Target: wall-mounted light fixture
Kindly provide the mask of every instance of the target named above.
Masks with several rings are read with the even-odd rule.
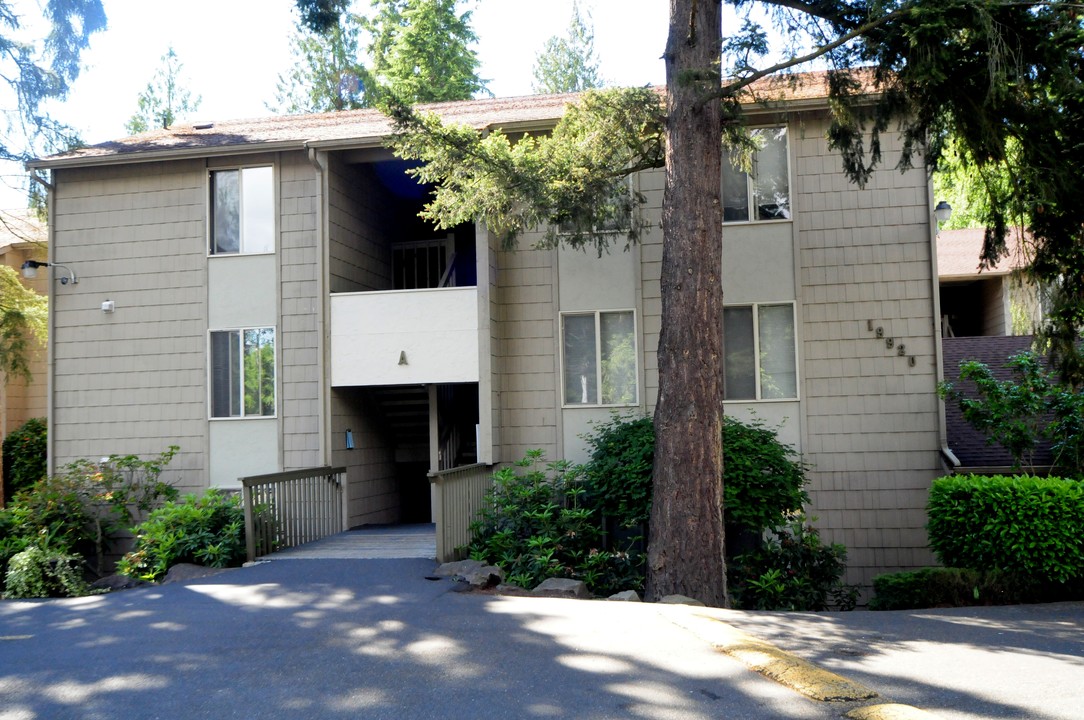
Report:
[[[933,213],[936,220],[939,225],[943,224],[949,221],[952,215],[952,208],[948,202],[941,200],[935,207]]]
[[[351,430],[347,429],[345,434],[346,448],[348,450],[353,450],[355,447],[353,434]]]
[[[60,268],[64,270],[68,273],[68,277],[63,276],[59,277],[61,284],[65,285],[69,283],[77,285],[78,281],[76,274],[68,267],[60,264],[31,260],[27,260],[22,264],[21,269],[23,277],[27,279],[33,279],[37,277],[37,268],[44,267],[51,267]]]

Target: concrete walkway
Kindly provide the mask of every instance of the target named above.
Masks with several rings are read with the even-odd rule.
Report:
[[[357,560],[418,558],[425,559],[435,559],[436,553],[435,524],[428,524],[367,526],[337,534],[323,539],[263,556],[260,560]]]

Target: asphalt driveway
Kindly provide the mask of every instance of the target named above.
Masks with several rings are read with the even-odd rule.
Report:
[[[748,670],[650,605],[458,594],[451,580],[428,581],[432,560],[392,560],[280,560],[187,582],[70,600],[0,602],[0,720],[43,718],[550,718],[838,718],[846,707],[811,701]],[[1039,611],[1008,610],[990,625],[958,611],[935,611],[922,614],[956,619],[923,621],[895,613],[795,614],[707,612],[857,677],[890,699],[923,707],[945,718],[1084,718],[1084,668],[1080,604]]]

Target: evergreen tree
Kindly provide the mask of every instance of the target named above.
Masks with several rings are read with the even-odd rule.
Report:
[[[145,89],[138,96],[138,109],[126,124],[126,129],[129,134],[137,134],[153,129],[165,129],[170,127],[179,119],[188,114],[197,111],[202,99],[198,96],[192,97],[191,93],[181,85],[181,73],[183,66],[171,45],[161,59],[161,65]]]
[[[300,23],[296,33],[291,39],[293,65],[287,73],[279,75],[274,104],[268,104],[269,109],[288,114],[336,111],[367,107],[369,103],[366,93],[368,74],[360,59],[359,38],[361,27],[360,17],[346,12],[338,21],[323,32],[313,32]]]
[[[486,83],[477,74],[479,63],[476,52],[471,48],[477,38],[470,26],[470,12],[457,13],[458,0],[372,0],[374,14],[364,22],[372,39],[369,48],[370,70],[376,82],[380,83],[405,102],[433,102],[468,99],[479,93],[486,92]]]
[[[64,100],[72,82],[77,78],[81,69],[80,56],[93,34],[105,28],[106,20],[101,0],[46,0],[40,6],[49,31],[45,38],[29,38],[13,0],[0,0],[0,80],[6,84],[10,96],[0,132],[0,161],[11,161],[20,164],[33,157],[69,148],[79,142],[78,133],[49,116],[41,106],[48,100]],[[30,195],[40,201],[40,188],[33,184]],[[20,167],[18,175],[26,181]]]
[[[554,36],[546,41],[543,51],[537,55],[533,72],[534,76],[533,90],[537,93],[560,93],[577,92],[603,86],[599,71],[599,62],[594,53],[594,34],[589,15],[586,19],[582,16],[578,0],[574,0],[571,19],[565,37]]]

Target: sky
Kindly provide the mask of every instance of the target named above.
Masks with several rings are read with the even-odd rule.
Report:
[[[203,100],[191,120],[222,120],[273,115],[264,105],[274,100],[277,77],[290,67],[289,38],[297,22],[293,0],[188,0],[179,3],[160,0],[103,0],[109,29],[93,36],[83,59],[85,67],[65,101],[47,106],[52,116],[78,129],[85,143],[92,144],[125,136],[124,125],[136,110],[137,97],[151,79],[170,45],[183,63],[182,80],[188,89]],[[497,98],[530,94],[534,61],[548,37],[565,34],[571,16],[572,0],[551,0],[529,3],[518,0],[465,0],[460,7],[473,10],[472,25],[479,39],[476,49],[481,63],[480,74]],[[669,3],[664,0],[581,0],[581,7],[591,12],[595,36],[595,49],[606,83],[626,86],[664,83],[664,69],[661,57],[665,44]],[[41,16],[37,0],[14,0],[14,7],[29,21]],[[25,203],[21,195],[0,184],[0,208],[20,207]],[[359,0],[358,8],[367,8],[368,0]]]

